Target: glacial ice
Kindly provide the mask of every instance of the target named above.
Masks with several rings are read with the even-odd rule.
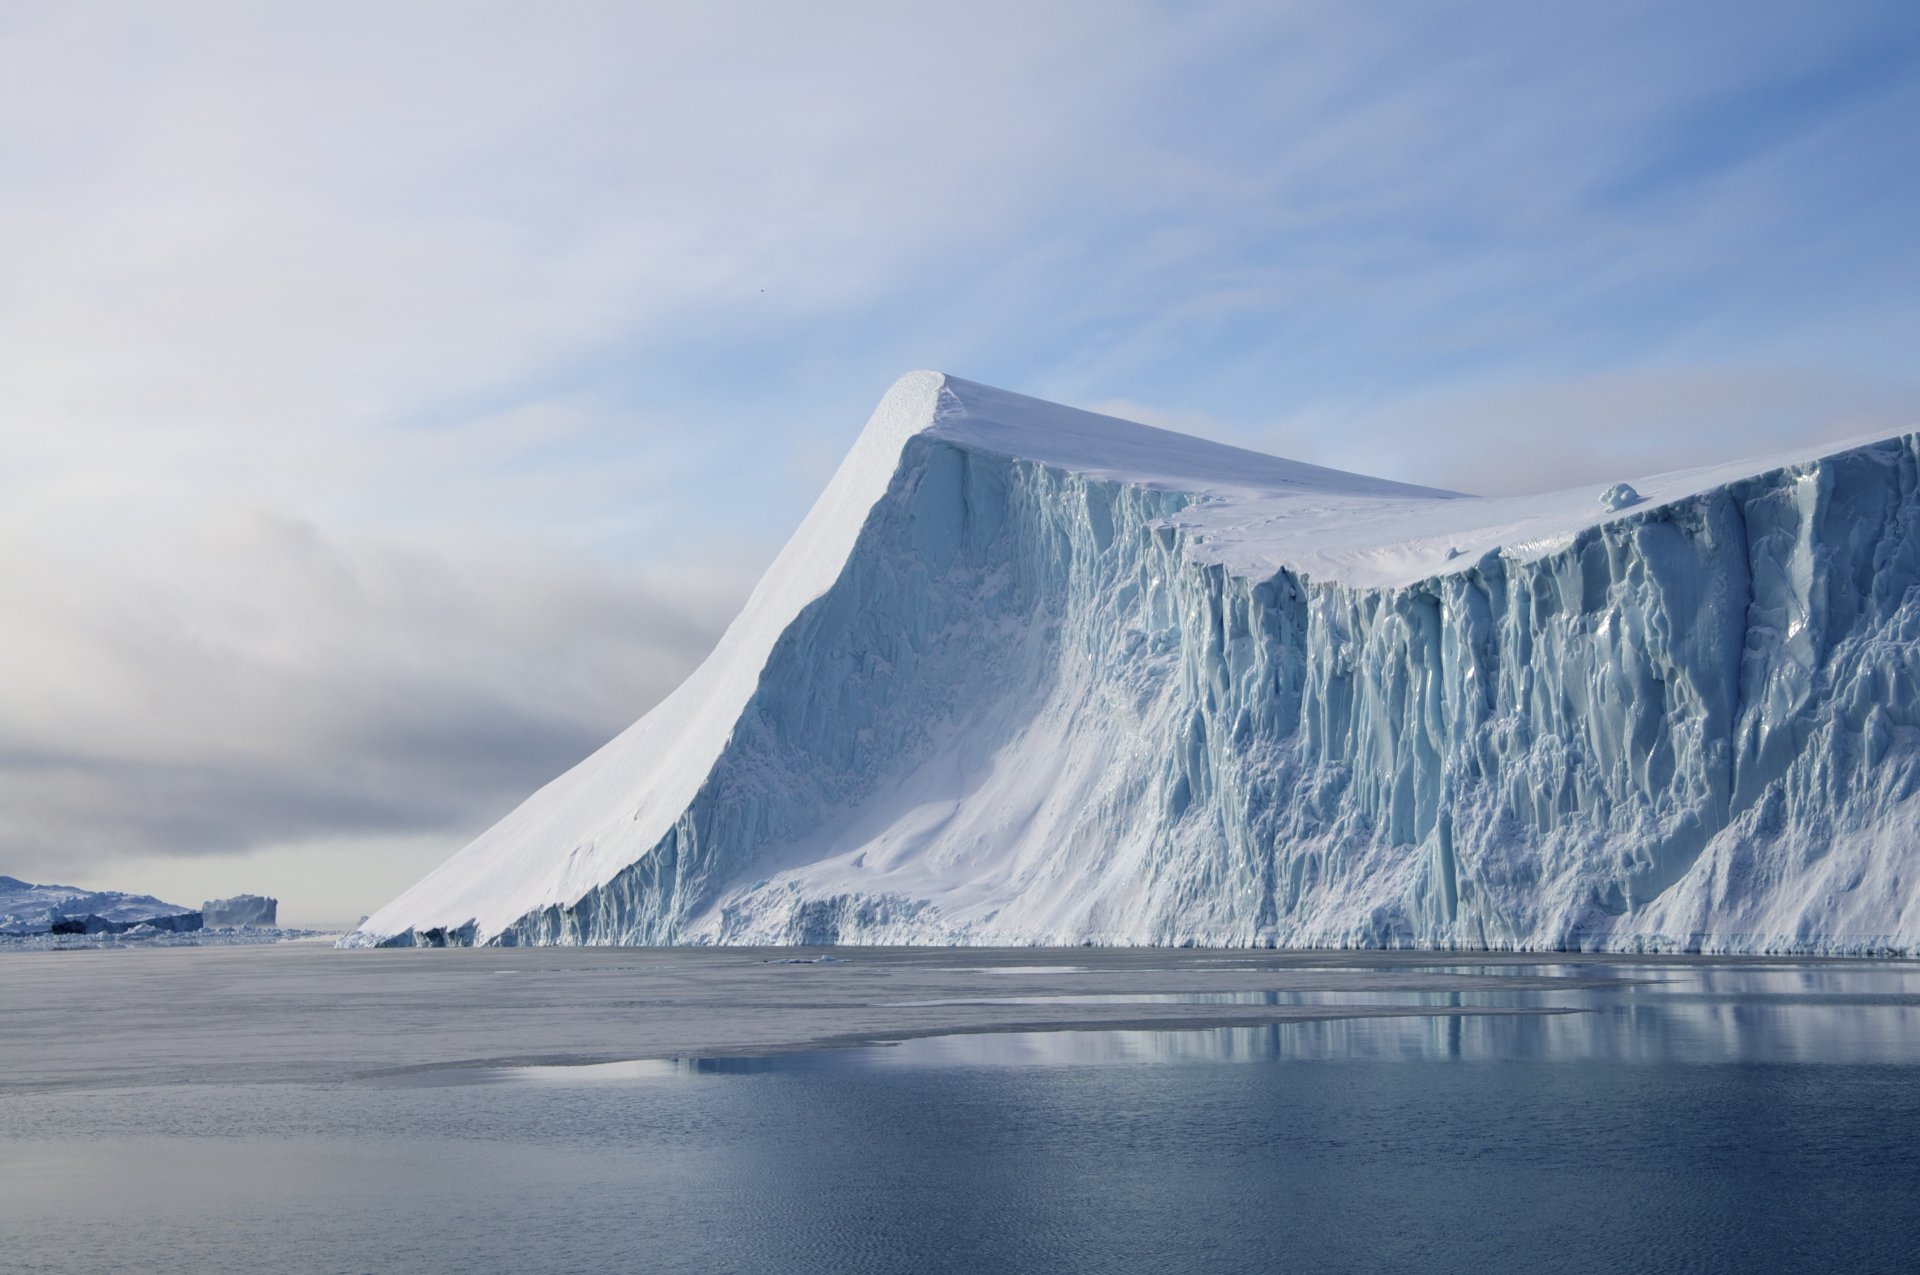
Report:
[[[201,911],[207,927],[214,928],[274,928],[277,922],[277,898],[243,893],[229,898],[204,901]]]
[[[115,891],[91,891],[72,886],[36,884],[0,874],[0,937],[14,938],[52,933],[73,934],[118,934],[143,926],[155,931],[182,932],[197,930],[202,926],[201,913],[151,897]]]
[[[1919,946],[1920,436],[1531,497],[1490,500],[1341,474],[1069,409],[929,372],[892,389],[821,499],[706,663],[659,707],[360,926],[348,944],[697,943],[1163,944],[1825,952],[1911,951]]]

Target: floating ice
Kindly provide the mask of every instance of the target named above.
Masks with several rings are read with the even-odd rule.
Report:
[[[248,894],[241,894],[230,898],[205,901],[201,910],[207,926],[217,928],[273,928],[277,921],[277,898]]]
[[[143,926],[152,931],[182,932],[201,929],[201,913],[148,896],[112,891],[91,891],[72,886],[32,884],[9,876],[0,876],[0,936],[18,937],[45,934],[118,934]]]
[[[1834,951],[1912,950],[1920,940],[1920,754],[1920,440],[1912,436],[1620,484],[1631,507],[1597,508],[1591,491],[1487,500],[1315,469],[922,372],[896,384],[818,503],[708,660],[673,696],[362,925],[350,943],[1156,943]]]

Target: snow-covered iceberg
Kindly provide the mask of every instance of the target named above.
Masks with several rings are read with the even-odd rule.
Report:
[[[113,891],[93,891],[71,886],[31,883],[0,874],[0,937],[14,938],[50,934],[120,934],[143,926],[158,932],[183,932],[199,930],[203,923],[202,913],[149,896]]]
[[[1920,439],[1912,436],[1520,499],[1478,499],[1294,463],[919,372],[890,390],[824,494],[703,666],[654,710],[361,925],[349,943],[1149,943],[1908,952],[1920,946]]]

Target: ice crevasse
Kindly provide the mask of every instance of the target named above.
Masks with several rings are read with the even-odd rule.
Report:
[[[896,382],[814,508],[706,662],[655,709],[362,924],[351,945],[773,943],[1158,944],[1795,952],[1914,952],[1920,941],[1920,438],[1912,435],[1532,497],[1484,499],[1322,469],[1030,399],[934,372]]]

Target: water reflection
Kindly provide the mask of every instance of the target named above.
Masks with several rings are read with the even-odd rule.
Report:
[[[1467,1006],[1555,1008],[1564,1005],[1565,991],[1531,989],[1511,991],[1488,989],[1449,991],[1393,991],[1269,989],[1265,990],[1187,993],[1063,994],[996,997],[967,997],[884,1002],[885,1007],[1092,1005],[1159,1005],[1313,1007],[1336,1009],[1455,1008]]]
[[[447,1071],[347,1093],[332,1083],[84,1085],[0,1097],[0,1268],[77,1274],[168,1261],[193,1272],[252,1272],[284,1252],[303,1270],[638,1270],[684,1275],[720,1270],[825,1275],[871,1272],[1371,1270],[1473,1275],[1486,1271],[1892,1271],[1912,1268],[1919,1248],[1920,966],[1622,961],[1524,969],[1526,986],[1343,996],[1375,1017],[1250,1023],[1248,1015],[1331,1012],[1339,994],[1296,992],[1278,967],[1263,991],[1173,998],[1183,1018],[1237,1013],[1235,1025],[1203,1029],[952,1035],[892,1045],[776,1056]],[[311,1018],[262,1004],[274,1038],[304,1041]],[[1143,1010],[1016,1011],[1000,1019],[1165,1013]],[[1388,988],[1389,976],[1295,981]],[[897,1016],[952,1023],[983,1011]],[[1494,983],[1524,968],[1481,963]],[[1228,986],[1261,986],[1237,969]]]
[[[910,1067],[1049,1066],[1263,1062],[1597,1062],[1640,1063],[1909,1064],[1920,1056],[1920,965],[1757,965],[1615,964],[1588,962],[1533,965],[1436,964],[1431,972],[1568,980],[1566,987],[1382,992],[1277,989],[1211,993],[1035,996],[904,1002],[919,1005],[1172,1004],[1316,1008],[1370,1015],[1176,1030],[1112,1029],[954,1034],[865,1047],[748,1058],[702,1058],[564,1067],[528,1067],[493,1073],[499,1080],[546,1084],[629,1083],[695,1076]]]
[[[1045,975],[1089,973],[1089,967],[1081,965],[995,965],[991,966],[964,966],[940,967],[941,972],[964,973],[980,973],[1000,975]]]

